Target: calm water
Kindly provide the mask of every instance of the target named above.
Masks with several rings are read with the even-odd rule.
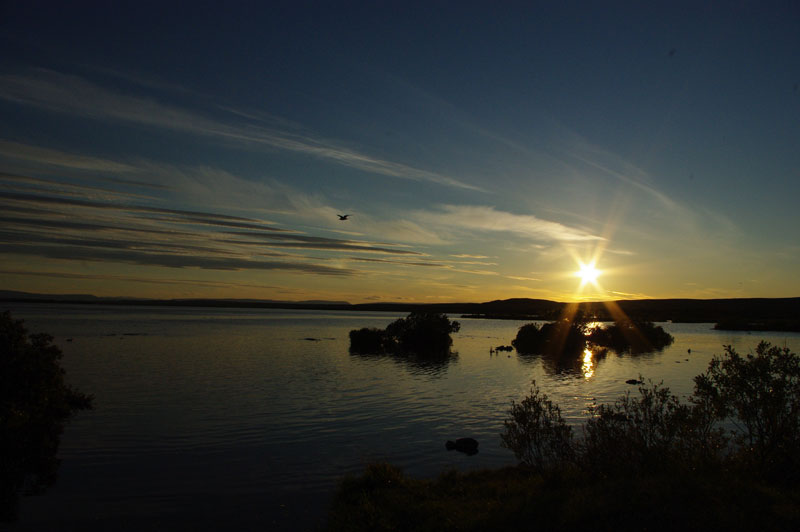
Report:
[[[348,331],[362,326],[384,327],[400,314],[232,309],[127,308],[108,306],[52,306],[27,304],[8,307],[16,318],[24,318],[30,332],[49,332],[63,351],[69,383],[95,395],[95,410],[79,414],[67,428],[60,447],[61,465],[59,481],[42,496],[23,498],[20,521],[11,530],[127,530],[191,528],[195,530],[310,530],[322,524],[331,493],[341,475],[359,473],[369,461],[386,460],[401,466],[411,475],[432,476],[447,468],[466,469],[514,464],[513,454],[500,447],[500,433],[511,400],[524,398],[532,380],[561,405],[570,421],[581,422],[590,403],[612,401],[630,387],[624,381],[639,375],[663,381],[681,395],[691,393],[692,379],[726,343],[745,353],[754,348],[761,338],[800,351],[800,335],[791,333],[754,334],[713,331],[710,324],[661,324],[675,336],[675,343],[662,353],[589,359],[566,368],[540,358],[525,359],[512,352],[490,357],[489,347],[509,343],[524,322],[460,319],[461,331],[454,336],[455,358],[445,365],[417,365],[387,357],[365,357],[348,354]],[[445,440],[468,435],[480,440],[480,454],[471,457],[444,449]]]

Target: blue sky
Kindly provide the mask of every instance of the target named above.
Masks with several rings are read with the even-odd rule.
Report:
[[[424,2],[69,3],[59,7],[36,1],[0,5],[0,288],[40,292],[152,297],[241,297],[289,300],[406,301],[482,301],[515,296],[565,300],[665,297],[784,297],[800,295],[800,214],[800,8],[793,2],[548,3]],[[581,263],[594,263],[600,273],[595,284],[574,276]]]

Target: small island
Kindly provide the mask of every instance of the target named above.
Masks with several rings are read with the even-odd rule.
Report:
[[[573,319],[564,319],[539,325],[533,322],[522,326],[512,344],[520,354],[552,354],[581,355],[588,345],[606,349],[611,349],[619,353],[641,353],[661,350],[672,344],[674,338],[661,327],[645,320],[621,320],[606,327],[589,328],[587,320],[581,317]]]
[[[451,333],[460,331],[460,324],[456,321],[450,321],[445,314],[429,312],[412,312],[405,318],[401,318],[388,325],[385,329],[365,328],[350,331],[350,351],[355,353],[370,354],[390,354],[413,355],[425,357],[445,357],[449,355],[452,344]]]

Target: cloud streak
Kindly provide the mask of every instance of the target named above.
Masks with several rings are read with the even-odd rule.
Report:
[[[165,285],[181,285],[198,286],[218,288],[236,288],[279,289],[280,287],[269,285],[234,282],[219,282],[195,279],[157,278],[137,277],[121,275],[95,274],[80,274],[71,272],[55,271],[39,271],[0,269],[0,274],[24,276],[30,276],[45,277],[61,279],[66,279],[89,280],[93,281],[102,280],[132,282]]]
[[[342,252],[378,254],[409,257],[425,255],[396,244],[386,243],[377,244],[364,240],[341,239],[304,234],[297,231],[268,224],[256,218],[137,204],[138,197],[108,194],[105,200],[81,198],[63,190],[60,182],[21,176],[5,176],[13,182],[36,182],[38,192],[0,191],[0,221],[3,225],[0,235],[0,252],[7,256],[16,255],[62,260],[108,262],[172,268],[193,268],[224,271],[281,271],[329,276],[355,276],[361,271],[324,262],[342,260],[335,255]],[[311,250],[330,252],[326,257],[310,257],[301,253]],[[274,248],[299,250],[296,254],[272,252]],[[84,187],[102,197],[104,188]]]
[[[0,156],[31,162],[40,163],[67,168],[100,172],[108,172],[119,173],[132,171],[133,167],[123,163],[100,158],[72,154],[60,151],[0,139]]]
[[[238,240],[234,241],[239,244],[256,245],[267,245],[271,247],[278,247],[326,250],[359,251],[374,253],[382,253],[400,255],[422,255],[422,253],[410,250],[389,248],[374,245],[368,242],[336,239],[322,237],[298,235],[264,234],[249,232],[227,232],[230,234],[242,237],[257,239],[257,241]]]
[[[159,266],[171,268],[193,268],[226,271],[255,270],[277,270],[335,276],[351,276],[359,273],[354,270],[307,263],[276,261],[263,261],[240,258],[199,256],[178,254],[151,253],[128,249],[121,250],[92,248],[80,246],[69,246],[38,244],[9,244],[3,246],[5,253],[75,261],[79,260],[88,261],[117,262],[150,266]]]
[[[29,105],[55,112],[71,114],[94,119],[118,121],[176,131],[254,146],[261,146],[308,155],[367,172],[391,177],[436,183],[440,185],[477,191],[481,188],[446,175],[374,157],[340,145],[330,140],[298,132],[252,123],[232,123],[213,119],[185,109],[163,104],[155,100],[121,94],[92,83],[81,77],[43,69],[36,69],[28,74],[0,74],[0,98],[20,104]]]
[[[425,223],[449,228],[453,230],[465,230],[489,233],[509,233],[539,241],[553,241],[570,242],[593,241],[603,240],[603,238],[581,229],[570,227],[560,223],[541,219],[532,215],[520,215],[497,210],[493,207],[485,206],[442,205],[440,211],[417,211],[414,216]]]

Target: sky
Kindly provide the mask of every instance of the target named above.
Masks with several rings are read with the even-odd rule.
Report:
[[[796,2],[301,2],[56,2],[1,0],[0,19],[0,289],[42,293],[165,298],[230,298],[367,302],[475,302],[518,297],[563,301],[661,298],[800,297],[800,5]]]

